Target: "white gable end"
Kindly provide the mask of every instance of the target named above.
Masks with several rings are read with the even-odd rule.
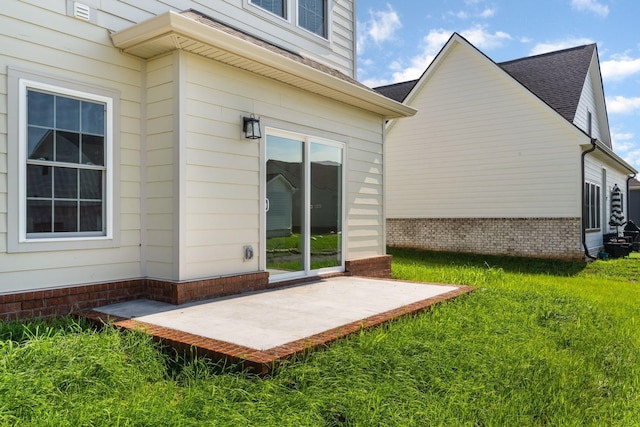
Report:
[[[580,212],[580,148],[581,134],[565,120],[480,53],[463,42],[454,41],[440,56],[437,68],[429,70],[410,95],[410,105],[419,111],[415,117],[398,121],[389,128],[387,154],[388,177],[387,212],[389,218],[423,218],[578,217]]]
[[[583,131],[611,147],[610,131],[608,125],[608,121],[600,74],[597,59],[597,53],[595,53],[586,80],[585,81],[574,119],[574,124]],[[589,132],[589,127],[591,127],[591,132]],[[589,118],[591,121],[591,125],[589,123]]]

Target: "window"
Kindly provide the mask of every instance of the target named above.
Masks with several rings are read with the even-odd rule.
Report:
[[[330,9],[330,0],[242,0],[244,7],[249,9],[254,13],[265,19],[283,27],[293,31],[297,34],[317,42],[324,43],[328,42],[329,28],[328,12]]]
[[[251,4],[252,3],[276,15],[281,17],[286,18],[286,11],[285,0],[251,0]]]
[[[111,149],[113,114],[113,98],[27,80],[19,79],[18,139],[19,143],[18,167],[19,211],[18,225],[20,241],[40,241],[44,240],[111,237],[111,230]]]
[[[307,29],[313,33],[326,38],[327,34],[326,25],[326,0],[298,0],[298,25],[303,28]]]
[[[585,184],[585,214],[584,219],[585,225],[585,229],[590,230],[597,230],[601,228],[601,187],[595,184],[586,182]]]

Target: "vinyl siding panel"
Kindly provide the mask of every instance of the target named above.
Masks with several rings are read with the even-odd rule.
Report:
[[[615,165],[605,156],[599,152],[587,154],[585,158],[585,181],[598,185],[601,189],[602,201],[601,199],[602,221],[602,228],[598,231],[591,231],[586,234],[587,249],[594,251],[603,245],[602,237],[603,233],[613,233],[617,229],[608,225],[608,223],[611,211],[610,206],[610,194],[615,184],[623,191],[623,207],[625,218],[628,219],[626,190],[627,188],[627,175],[617,169]],[[606,183],[603,179],[603,169],[606,169]]]
[[[190,9],[195,9],[227,24],[294,52],[302,53],[339,70],[352,77],[355,77],[355,54],[354,50],[355,30],[355,6],[353,0],[331,0],[332,9],[330,13],[331,20],[329,41],[318,37],[296,26],[293,20],[280,19],[257,7],[249,4],[247,0],[219,0],[215,2],[179,0],[142,0],[121,0],[115,1],[101,2],[96,11],[98,24],[113,31],[120,30],[170,10],[178,12]],[[297,3],[291,1],[293,7]]]
[[[387,215],[391,218],[434,218],[573,217],[580,215],[580,159],[579,136],[571,125],[532,96],[521,86],[478,53],[455,44],[423,87],[408,103],[419,111],[415,117],[396,121],[387,134]]]
[[[584,131],[588,133],[588,112],[592,113],[592,137],[596,138],[611,146],[610,136],[606,127],[608,122],[606,111],[602,108],[604,105],[604,100],[598,97],[596,86],[601,84],[596,77],[596,72],[595,73],[592,69],[586,79],[574,119],[574,124]]]
[[[57,286],[118,280],[140,276],[140,205],[137,201],[140,185],[140,61],[123,55],[112,46],[108,31],[95,25],[66,16],[66,1],[23,1],[11,0],[0,13],[0,162],[0,292],[11,292]],[[114,137],[119,145],[121,164],[114,165],[120,191],[119,208],[114,214],[115,233],[120,243],[113,248],[8,253],[7,226],[9,209],[17,209],[13,196],[8,198],[8,153],[16,148],[16,135],[8,136],[7,109],[16,109],[17,105],[8,105],[7,67],[22,70],[73,85],[78,84],[118,92],[120,96],[119,105],[120,116],[115,119],[119,125],[118,133]]]
[[[344,142],[347,155],[346,211],[348,220],[347,260],[384,254],[382,207],[382,118],[361,111],[243,71],[189,54],[180,56],[186,61],[186,142],[185,185],[186,265],[182,280],[259,270],[263,203],[260,196],[267,186],[261,182],[261,146],[265,140],[254,142],[244,139],[241,129],[241,116],[254,112],[264,128],[271,127]],[[245,262],[242,257],[244,245],[253,245],[255,252],[254,260]]]
[[[174,95],[176,94],[174,79],[177,55],[170,54],[147,63],[146,76],[146,127],[147,131],[145,159],[145,218],[146,254],[145,261],[146,275],[154,278],[167,279],[178,279],[178,274],[174,256],[175,244],[174,238],[175,228],[175,208],[178,202],[174,186],[176,163],[174,148],[175,130],[175,121],[174,117],[175,105]]]

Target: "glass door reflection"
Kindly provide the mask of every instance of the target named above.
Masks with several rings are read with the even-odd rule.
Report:
[[[305,219],[304,204],[305,194],[304,141],[269,135],[267,139],[266,152],[266,192],[267,196],[266,217],[266,266],[271,275],[275,275],[306,271],[304,245]]]
[[[312,142],[309,149],[310,165],[310,232],[309,236],[310,260],[310,269],[315,270],[323,268],[341,266],[342,262],[342,160],[343,156],[341,147]]]

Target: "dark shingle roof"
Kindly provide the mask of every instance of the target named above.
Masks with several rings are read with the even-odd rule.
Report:
[[[592,44],[514,60],[497,64],[504,70],[544,101],[569,121],[573,122],[596,45]]]
[[[418,81],[419,80],[413,80],[374,88],[374,90],[383,95],[399,102],[403,102],[406,97],[411,91]]]

